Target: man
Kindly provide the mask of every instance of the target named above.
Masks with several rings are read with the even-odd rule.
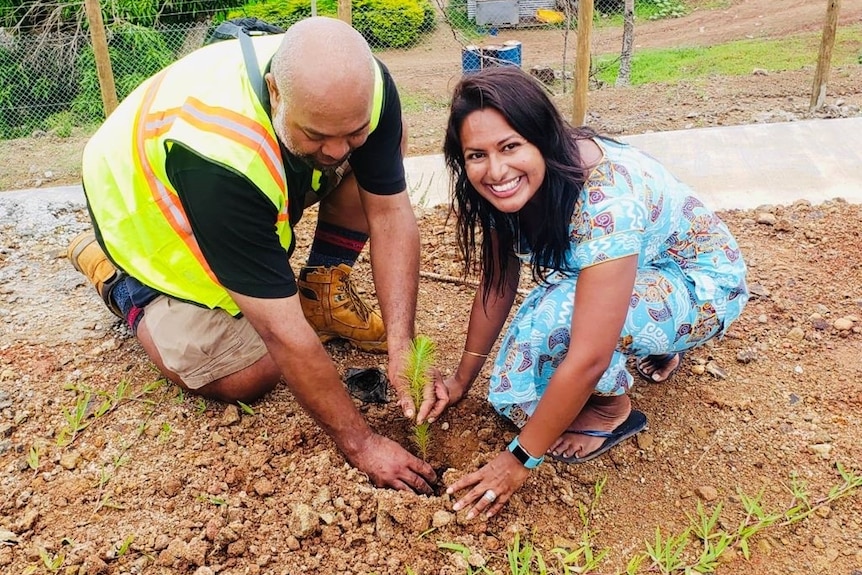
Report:
[[[338,336],[367,351],[389,351],[389,373],[406,416],[414,416],[402,373],[406,351],[413,336],[418,276],[418,229],[407,194],[402,161],[404,138],[398,93],[386,68],[374,59],[364,38],[343,21],[313,17],[295,24],[283,35],[221,42],[195,51],[143,83],[109,118],[88,143],[83,160],[84,187],[96,234],[78,236],[69,248],[70,261],[91,280],[111,310],[127,321],[150,358],[171,381],[204,396],[225,401],[250,401],[273,389],[283,376],[297,399],[331,437],[350,463],[367,473],[375,484],[428,493],[435,478],[433,470],[394,442],[372,432],[349,398],[321,342]],[[291,229],[307,206],[319,201],[319,217],[308,264],[296,279],[287,259],[295,246]],[[349,283],[349,271],[370,236],[373,274],[383,318],[362,302]],[[428,398],[418,416],[436,415],[446,403]]]

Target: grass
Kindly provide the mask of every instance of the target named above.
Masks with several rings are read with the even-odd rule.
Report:
[[[773,40],[745,40],[707,47],[636,51],[632,56],[631,85],[651,83],[672,83],[715,75],[728,76],[748,75],[756,68],[772,72],[801,69],[816,64],[821,34],[815,33]],[[838,30],[832,56],[832,67],[856,64],[862,47],[862,26],[845,27]],[[597,57],[594,66],[598,79],[609,84],[613,84],[619,72],[618,55]]]
[[[627,559],[624,571],[611,571],[605,565],[609,549],[596,549],[594,545],[595,530],[593,522],[607,478],[597,480],[589,504],[578,502],[578,510],[582,528],[579,543],[571,548],[555,547],[547,554],[532,542],[516,533],[502,556],[493,558],[478,567],[470,560],[475,551],[468,546],[455,542],[437,542],[438,549],[460,555],[466,574],[503,573],[507,575],[597,574],[634,575],[641,573],[657,573],[661,575],[685,575],[714,573],[725,558],[738,551],[748,561],[751,557],[751,539],[765,531],[788,527],[806,519],[818,509],[854,494],[862,487],[862,476],[838,463],[834,466],[840,478],[824,496],[813,498],[806,485],[793,474],[787,487],[791,499],[787,505],[776,510],[766,510],[761,501],[762,494],[751,496],[739,489],[736,496],[742,509],[728,511],[720,501],[711,512],[699,501],[693,514],[686,513],[688,526],[677,532],[656,527],[653,536],[643,542],[643,548]],[[731,519],[734,513],[742,517],[736,522]]]

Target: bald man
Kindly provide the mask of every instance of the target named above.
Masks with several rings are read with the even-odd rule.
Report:
[[[335,442],[350,463],[369,474],[374,484],[428,493],[435,478],[432,468],[393,442],[372,432],[353,404],[321,342],[340,337],[366,351],[389,351],[388,371],[406,417],[434,418],[446,405],[430,391],[418,414],[414,414],[402,375],[406,350],[413,336],[418,276],[418,229],[406,191],[402,156],[406,140],[397,90],[386,68],[374,58],[364,38],[341,20],[312,18],[296,23],[284,35],[225,41],[197,50],[146,81],[119,106],[87,144],[83,161],[84,186],[95,233],[83,233],[70,244],[69,259],[94,285],[110,309],[128,323],[148,355],[166,377],[187,390],[222,401],[252,401],[274,388],[283,377],[299,402]],[[295,245],[292,229],[307,207],[319,202],[317,226],[308,261],[296,278],[289,261]],[[373,277],[383,317],[359,298],[349,281],[350,270],[370,236]]]

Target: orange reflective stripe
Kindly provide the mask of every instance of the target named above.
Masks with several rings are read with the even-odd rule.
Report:
[[[214,283],[219,283],[205,259],[196,240],[193,235],[188,221],[177,197],[169,191],[157,177],[147,156],[144,144],[146,136],[143,118],[150,115],[146,113],[152,103],[166,73],[162,72],[155,78],[145,94],[141,106],[136,114],[133,132],[135,156],[135,162],[139,172],[143,175],[149,187],[156,204],[169,224],[186,245],[203,269]]]
[[[242,144],[259,153],[271,176],[283,191],[286,186],[286,179],[279,146],[277,142],[261,124],[231,110],[207,105],[195,98],[189,98],[177,112],[178,117],[201,130],[217,134]],[[156,124],[152,127],[156,129],[160,125]]]
[[[199,130],[214,133],[243,145],[259,153],[269,173],[282,192],[283,197],[287,198],[286,177],[278,143],[264,128],[261,124],[231,110],[207,105],[195,98],[190,97],[182,107],[170,109],[158,114],[149,114],[143,132],[149,137],[157,137],[168,131],[176,119],[182,119]],[[287,220],[287,200],[279,216],[280,221]]]

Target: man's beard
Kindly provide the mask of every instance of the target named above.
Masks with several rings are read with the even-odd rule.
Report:
[[[325,176],[334,174],[339,167],[350,157],[349,153],[339,164],[332,166],[322,166],[317,163],[313,155],[299,152],[293,142],[288,136],[285,126],[286,126],[286,106],[280,105],[277,110],[273,122],[273,128],[280,142],[294,158],[300,161],[309,167],[318,170]]]

